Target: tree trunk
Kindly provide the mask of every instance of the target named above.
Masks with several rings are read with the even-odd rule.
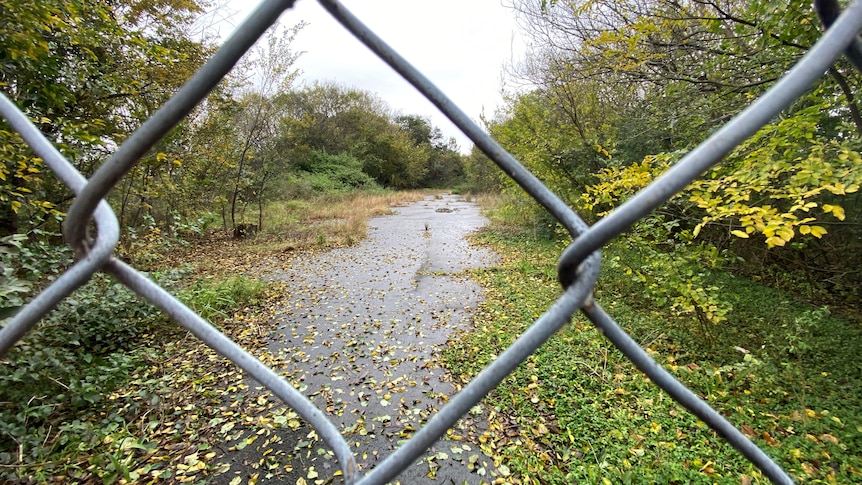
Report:
[[[829,70],[829,74],[834,78],[844,94],[850,114],[855,126],[857,133],[862,137],[862,117],[856,104],[854,99],[852,90],[843,75],[833,66]]]

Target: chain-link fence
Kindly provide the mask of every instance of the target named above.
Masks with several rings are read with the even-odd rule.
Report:
[[[4,328],[0,329],[0,357],[6,354],[38,321],[98,271],[107,272],[141,296],[159,307],[200,339],[239,366],[294,409],[313,427],[336,455],[346,484],[382,484],[391,480],[412,463],[516,367],[565,324],[579,308],[613,344],[656,384],[730,443],[775,483],[792,483],[791,479],[775,462],[729,422],[662,368],[593,300],[592,291],[599,272],[600,248],[683,189],[800,96],[844,52],[857,68],[862,67],[862,43],[856,34],[862,29],[862,0],[854,2],[841,16],[835,0],[815,1],[815,7],[828,30],[797,64],[767,92],[652,183],[591,228],[561,200],[476,125],[459,108],[420,73],[335,0],[318,0],[340,23],[419,90],[445,114],[509,176],[541,204],[568,230],[574,241],[563,253],[557,270],[564,291],[555,304],[409,440],[364,476],[360,476],[352,451],[335,426],[298,390],[144,275],[112,256],[120,234],[119,222],[104,198],[133,165],[201,101],[294,1],[268,0],[264,2],[189,81],[118,149],[87,181],[7,98],[0,95],[0,113],[77,197],[66,218],[63,235],[76,252],[77,262],[23,308]],[[91,239],[88,227],[94,221],[97,236]]]

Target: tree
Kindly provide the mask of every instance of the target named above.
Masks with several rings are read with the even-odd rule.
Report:
[[[522,69],[519,73],[545,86],[548,73],[563,71],[568,79],[593,79],[631,91],[642,102],[633,107],[653,113],[651,127],[671,126],[679,143],[692,144],[703,138],[704,129],[720,125],[764,90],[804,54],[820,34],[815,14],[808,4],[799,0],[780,5],[765,0],[753,2],[698,0],[679,2],[662,0],[590,1],[560,1],[518,0],[514,6],[538,46],[544,46],[534,55],[540,68],[532,72]],[[842,61],[830,72],[830,89],[845,97],[835,108],[854,120],[858,132],[862,126],[853,95],[860,79]]]
[[[553,101],[553,95],[546,90],[538,89],[512,99],[507,107],[499,111],[494,119],[487,122],[489,133],[539,178],[566,200],[573,203],[593,179],[591,174],[607,165],[610,157],[607,149],[600,143],[585,144],[571,123],[564,109]],[[586,140],[596,140],[598,135],[591,132]]]
[[[657,0],[581,0],[569,1],[515,0],[514,7],[538,48],[511,72],[535,89],[512,97],[503,112],[488,127],[502,143],[565,199],[596,218],[628,197],[760,95],[807,51],[822,33],[814,12],[800,0],[780,5],[770,1],[702,0],[677,1]],[[840,274],[829,279],[841,292],[858,285],[858,276],[839,269],[849,254],[858,254],[859,147],[862,123],[854,94],[862,82],[862,76],[840,59],[815,86],[757,135],[736,149],[723,163],[632,231],[674,258],[689,261],[730,249],[751,262],[744,271],[765,271],[769,264],[777,264],[786,272],[802,267],[811,274]],[[654,250],[643,258],[670,270],[673,262]]]
[[[391,116],[389,107],[380,99],[369,93],[332,84],[316,83],[288,95],[280,124],[280,130],[284,146],[290,146],[294,157],[299,164],[304,160],[311,160],[319,151],[331,155],[345,154],[362,161],[363,171],[372,177],[380,185],[395,188],[414,188],[420,186],[427,172],[427,165],[430,151],[428,146],[414,144],[410,131],[404,130]]]
[[[277,142],[277,117],[276,110],[278,98],[291,90],[291,85],[298,75],[298,71],[294,65],[300,54],[291,50],[291,44],[304,24],[298,24],[283,35],[272,29],[266,36],[267,45],[257,49],[257,58],[252,61],[256,79],[251,85],[251,90],[243,95],[240,103],[242,107],[234,120],[234,128],[237,134],[239,143],[235,161],[236,169],[230,199],[230,209],[231,227],[235,229],[237,225],[236,219],[237,205],[242,192],[246,192],[246,199],[255,199],[258,206],[258,227],[263,225],[263,203],[267,185],[272,177],[274,163],[285,162],[274,151],[274,146]]]
[[[479,148],[474,145],[469,155],[465,156],[463,160],[464,169],[468,184],[471,189],[480,192],[500,192],[503,187],[505,175]]]
[[[395,118],[396,124],[403,130],[408,133],[415,147],[428,152],[427,171],[419,185],[426,187],[443,187],[457,184],[463,176],[464,170],[459,150],[454,138],[444,139],[441,129],[432,125],[429,118],[416,115],[402,115]]]
[[[201,43],[191,40],[188,33],[194,15],[201,10],[195,1],[181,0],[108,2],[54,1],[0,1],[0,42],[5,47],[0,53],[0,87],[82,172],[90,174],[101,160],[176,90],[201,63],[210,49]],[[27,231],[27,227],[18,227],[18,220],[27,220],[32,225],[43,224],[48,216],[59,220],[62,208],[70,198],[69,193],[50,176],[44,176],[40,161],[8,129],[0,129],[0,148],[3,152],[0,180],[0,232]],[[27,217],[17,217],[23,210]]]

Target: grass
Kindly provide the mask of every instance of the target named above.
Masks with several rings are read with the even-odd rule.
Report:
[[[321,196],[311,200],[295,200],[271,203],[266,209],[267,219],[260,242],[265,246],[275,244],[292,250],[347,245],[351,245],[363,239],[367,231],[367,220],[371,217],[390,214],[393,206],[420,200],[426,195],[420,191],[401,192],[387,191],[373,191]]]
[[[169,251],[160,251],[160,257],[152,267],[174,267],[189,261],[194,262],[198,273],[211,276],[218,275],[225,276],[236,272],[234,268],[243,268],[256,265],[287,265],[293,254],[355,244],[365,238],[367,231],[367,219],[376,216],[390,214],[394,207],[423,199],[429,191],[413,191],[399,192],[378,190],[338,194],[322,195],[309,200],[294,200],[274,202],[267,207],[263,231],[247,239],[236,239],[223,232],[215,233],[184,247],[173,246]]]
[[[746,279],[719,272],[709,275],[709,283],[721,287],[733,306],[726,323],[703,331],[699,322],[668,314],[667,309],[640,297],[643,283],[623,273],[603,270],[595,298],[661,364],[734,423],[798,480],[807,483],[862,483],[862,365],[857,357],[862,351],[862,333],[857,325],[790,296]],[[493,410],[489,425],[496,439],[488,439],[483,447],[514,473],[514,483],[764,483],[766,479],[725,442],[655,387],[580,315],[523,363],[485,400]],[[486,290],[487,299],[475,315],[476,330],[454,337],[444,356],[456,379],[466,382],[500,353],[560,295],[555,266],[563,245],[497,225],[479,235],[477,240],[494,248],[502,257],[501,265],[475,274]],[[603,251],[603,259],[631,256],[624,248],[612,246]]]

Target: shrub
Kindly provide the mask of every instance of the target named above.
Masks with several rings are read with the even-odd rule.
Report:
[[[127,408],[121,413],[104,411],[107,396],[126,384],[138,370],[152,358],[153,336],[168,339],[178,326],[164,326],[168,319],[154,306],[142,300],[122,285],[98,273],[91,281],[68,298],[9,352],[0,368],[0,465],[17,465],[0,469],[0,479],[17,479],[17,466],[42,463],[38,468],[50,475],[53,464],[43,462],[49,457],[59,466],[110,442],[103,439],[110,434],[122,434],[126,421],[136,419],[138,409]],[[181,281],[189,276],[188,268],[155,274],[156,281],[206,318],[219,320],[228,317],[229,310],[254,303],[266,284],[243,276],[234,276],[224,280],[199,280],[179,290]],[[116,475],[123,473],[127,450],[117,450],[118,455],[93,455],[90,459],[105,460],[99,469]]]
[[[363,163],[358,159],[347,154],[330,155],[323,152],[314,151],[309,157],[305,163],[300,164],[300,178],[307,181],[314,193],[341,193],[356,189],[369,189],[377,187],[377,182],[362,170]]]

